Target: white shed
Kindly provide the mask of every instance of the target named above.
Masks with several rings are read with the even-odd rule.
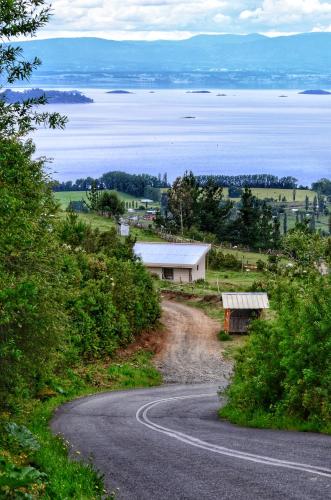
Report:
[[[151,273],[158,275],[160,279],[166,279],[178,282],[192,282],[201,279],[205,279],[206,265],[206,256],[212,246],[208,244],[174,243],[161,243],[147,242],[145,243],[135,243],[134,250],[136,256],[140,257],[145,265]]]

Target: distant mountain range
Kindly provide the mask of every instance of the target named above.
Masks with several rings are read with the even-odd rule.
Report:
[[[132,41],[116,41],[94,38],[64,38],[28,41],[16,44],[23,46],[25,58],[31,58],[37,55],[43,62],[32,83],[50,83],[52,75],[58,75],[61,83],[78,84],[81,80],[83,85],[93,82],[98,86],[108,86],[112,81],[127,83],[129,87],[133,83],[148,86],[200,86],[204,82],[211,87],[224,86],[227,82],[229,87],[279,87],[281,83],[288,88],[313,86],[317,87],[331,85],[331,33],[310,33],[297,35],[271,38],[256,34],[243,36],[237,35],[202,35],[180,41],[156,41],[152,42]]]

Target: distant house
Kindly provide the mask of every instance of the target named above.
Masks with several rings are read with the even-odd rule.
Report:
[[[150,243],[136,243],[134,246],[134,251],[137,256],[141,258],[144,264],[151,273],[158,275],[160,279],[165,279],[177,282],[187,283],[195,281],[199,279],[205,279],[206,265],[206,256],[212,246],[208,244],[170,243]]]
[[[120,221],[117,226],[117,231],[120,236],[129,236],[130,232],[130,225],[123,221]]]
[[[222,293],[222,303],[225,310],[224,331],[234,333],[243,333],[247,331],[250,321],[261,316],[262,311],[269,308],[269,301],[266,293]]]

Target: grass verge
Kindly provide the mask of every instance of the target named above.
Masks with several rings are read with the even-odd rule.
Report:
[[[122,355],[115,360],[97,361],[66,370],[60,377],[51,380],[38,399],[27,401],[19,400],[16,415],[0,414],[0,425],[4,430],[9,422],[15,421],[19,426],[14,435],[1,440],[0,459],[0,498],[24,498],[29,499],[42,498],[56,500],[74,499],[81,500],[102,500],[114,498],[114,494],[105,490],[102,477],[91,465],[69,459],[70,446],[67,442],[52,434],[49,423],[55,409],[62,404],[75,398],[105,391],[155,386],[162,382],[161,376],[151,362],[152,352],[138,350],[129,356]],[[28,438],[21,439],[31,431],[30,441],[34,439],[39,445],[30,450]]]
[[[309,432],[316,432],[320,433],[331,434],[331,428],[329,427],[322,429],[318,423],[301,421],[295,418],[287,416],[275,415],[260,411],[250,414],[233,407],[229,404],[219,410],[219,417],[224,420],[227,420],[234,424],[245,427],[271,429],[294,431]]]

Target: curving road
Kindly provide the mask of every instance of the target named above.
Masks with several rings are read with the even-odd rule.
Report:
[[[314,434],[240,428],[218,420],[217,413],[220,403],[217,394],[218,386],[226,387],[233,365],[222,356],[217,336],[219,324],[204,315],[202,311],[169,301],[163,301],[163,320],[165,331],[155,361],[166,382],[175,382],[179,384],[144,390],[114,392],[82,399],[65,405],[57,411],[52,423],[53,430],[64,435],[72,444],[72,456],[92,459],[95,466],[104,474],[107,487],[111,491],[119,488],[117,498],[135,500],[175,500],[228,499],[241,500],[272,499],[323,500],[331,498],[331,437]]]
[[[54,432],[63,434],[71,443],[73,457],[78,450],[85,459],[92,458],[94,464],[105,476],[105,482],[110,491],[119,488],[117,498],[134,500],[217,499],[253,500],[260,499],[281,499],[314,500],[331,498],[331,437],[315,434],[240,428],[217,420],[217,410],[220,404],[216,394],[217,386],[208,384],[195,385],[176,385],[142,390],[113,392],[81,399],[65,405],[58,410],[52,422]]]

